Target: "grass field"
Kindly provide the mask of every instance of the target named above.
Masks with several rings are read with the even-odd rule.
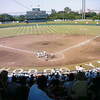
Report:
[[[0,37],[3,37],[14,36],[28,34],[70,34],[68,35],[72,34],[76,34],[87,35],[85,34],[90,35],[96,35],[100,34],[100,26],[91,26],[87,25],[89,26],[85,25],[41,25],[35,24],[37,25],[25,26],[10,27],[6,28],[0,28]]]
[[[75,25],[73,25],[74,22],[70,24],[73,24],[71,25],[70,25],[64,22],[58,22],[58,24],[53,22],[50,22],[46,23],[29,23],[28,25],[24,23],[18,24],[10,24],[0,25],[1,29],[0,27],[0,45],[4,45],[13,47],[13,49],[25,49],[30,50],[32,51],[35,45],[38,43],[38,45],[44,50],[49,50],[47,51],[54,49],[54,53],[56,49],[57,50],[61,50],[66,48],[67,46],[68,45],[64,42],[68,41],[71,44],[71,42],[73,42],[72,44],[78,43],[82,42],[83,39],[84,41],[89,39],[91,36],[91,38],[96,36],[100,36],[100,25],[93,25],[97,23],[95,22],[91,22],[92,25],[78,25],[81,24],[85,24],[85,22],[79,22],[79,24]],[[81,52],[79,53],[78,57],[80,58],[81,54],[81,53],[88,55],[87,53],[91,53],[90,54],[91,60],[90,61],[86,60],[86,63],[88,63],[94,59],[94,61],[100,60],[97,58],[100,58],[100,44],[100,39],[96,39],[98,40],[92,41],[94,42],[90,44],[90,46],[85,47],[78,50],[79,49],[72,50],[74,51],[69,52],[70,54],[65,54],[67,59],[67,55],[68,56],[74,57],[74,59],[77,59],[73,56],[74,55],[78,56],[76,55],[75,52]],[[21,53],[17,54],[19,53],[16,51],[5,49],[10,47],[1,48],[2,46],[0,48],[0,53],[1,57],[0,59],[0,63],[4,62],[4,64],[6,68],[6,63],[11,66],[12,69],[16,69],[10,64],[13,64],[14,61],[12,60],[18,57],[19,59],[19,60],[24,58],[26,57],[25,61],[24,62],[29,60],[32,61],[33,56],[31,57],[28,55]],[[54,68],[56,67],[60,68],[62,67],[66,67],[72,70],[74,70],[75,69],[75,65],[80,64],[84,65],[84,62],[80,62],[80,63],[69,65],[66,64],[61,66],[62,65],[54,66],[54,65],[50,68]],[[70,40],[67,40],[67,36],[65,40],[63,40],[63,35],[71,36],[74,38],[70,38],[74,40],[76,37],[76,39],[75,41]],[[42,43],[42,39],[44,43],[45,42],[49,41],[47,46],[46,44],[45,47]],[[37,67],[37,69],[43,69],[47,68],[44,63],[44,66],[45,67]],[[96,67],[99,67],[100,64],[93,62]],[[56,39],[56,35],[59,36],[61,39]],[[36,35],[37,40],[34,40],[35,39],[34,36],[33,35]],[[34,46],[30,46],[30,43],[32,44],[33,42]],[[33,37],[29,36],[27,38],[27,35],[32,35]],[[90,58],[85,57],[84,59],[90,59]],[[34,63],[32,68],[35,68]],[[59,49],[59,44],[62,47],[60,48]],[[35,47],[35,49],[39,48],[40,47]],[[6,58],[10,60],[9,61],[7,60],[6,62]],[[42,34],[44,37],[45,38],[41,37]],[[41,40],[41,45],[40,42],[36,42],[39,41]],[[25,67],[23,66],[19,68],[23,68]],[[29,69],[28,68],[28,66],[24,68]],[[30,41],[31,42],[29,43],[26,41]],[[27,45],[29,47],[26,47],[26,43]],[[94,57],[94,52],[96,54]],[[55,35],[55,36],[52,37],[52,35]],[[20,37],[20,36],[24,36],[25,37]],[[10,37],[14,37],[15,38],[10,38]],[[91,47],[94,46],[94,49]],[[74,54],[72,55],[70,55],[71,53]],[[47,37],[49,34],[49,38]],[[78,38],[79,40],[78,42],[77,40]],[[84,39],[83,37],[80,36],[84,36]],[[25,38],[26,42],[24,41]],[[87,48],[88,48],[90,49],[87,50]],[[39,34],[40,38],[38,36]],[[73,36],[75,35],[75,38]],[[50,39],[50,37],[51,38],[51,42]],[[81,59],[79,59],[79,60],[83,60]],[[86,68],[89,69],[89,67]],[[92,59],[93,56],[94,58]],[[61,34],[61,38],[60,36]],[[81,37],[82,39],[81,41]],[[56,40],[56,42],[54,41]],[[52,45],[53,43],[53,47]],[[20,55],[20,59],[19,57]],[[51,34],[51,37],[50,36]],[[17,36],[19,37],[16,37]],[[33,38],[33,41],[32,39]],[[55,39],[52,39],[53,38]],[[86,53],[85,51],[86,50]],[[8,55],[5,55],[6,54]]]

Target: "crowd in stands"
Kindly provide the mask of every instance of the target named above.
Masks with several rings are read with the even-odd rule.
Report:
[[[100,100],[100,72],[94,71],[89,71],[85,72],[83,71],[75,72],[71,72],[67,74],[63,74],[55,71],[54,73],[48,74],[34,75],[34,74],[27,76],[23,75],[19,75],[13,74],[12,77],[8,77],[8,72],[4,70],[0,72],[0,100]]]

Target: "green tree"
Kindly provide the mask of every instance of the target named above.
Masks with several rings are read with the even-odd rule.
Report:
[[[70,13],[71,11],[72,10],[68,7],[65,7],[64,10],[65,13]]]
[[[8,21],[13,21],[14,19],[14,17],[8,14],[1,14],[0,16],[0,20],[1,22]]]
[[[86,18],[88,19],[92,19],[95,15],[96,17],[96,13],[94,12],[87,12],[86,14]]]
[[[26,15],[20,15],[19,17],[19,21],[24,21],[26,19],[25,16]]]
[[[52,12],[49,16],[48,18],[51,19],[68,19],[72,20],[77,19],[81,19],[81,17],[82,15],[78,13],[80,12],[70,11],[72,10],[68,7],[66,7],[65,6],[64,11],[60,11],[55,13],[55,12],[53,9]],[[100,20],[100,14],[98,14],[94,12],[87,12],[86,14],[86,18],[89,19],[90,19],[97,20],[95,19]]]
[[[25,21],[26,17],[25,15],[21,15],[17,16],[14,16],[15,21]]]

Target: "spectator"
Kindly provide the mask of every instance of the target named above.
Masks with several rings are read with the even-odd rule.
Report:
[[[38,76],[37,83],[33,85],[30,89],[29,93],[28,100],[51,100],[53,99],[49,98],[45,91],[47,82],[47,80],[45,76],[40,76],[39,78]]]
[[[68,75],[68,80],[64,82],[64,86],[66,89],[68,97],[71,93],[71,90],[73,85],[75,81],[75,75],[72,73]]]
[[[0,73],[0,100],[9,100],[8,89],[7,90],[8,83],[7,82],[8,76],[8,72],[4,70]]]
[[[100,100],[100,78],[99,73],[98,73],[96,78],[94,78],[89,86],[89,94],[90,96],[89,95],[90,98],[88,99],[93,100]]]
[[[86,79],[85,74],[84,72],[78,72],[76,78],[77,79],[74,83],[72,87],[71,97],[73,100],[77,100],[84,99],[85,100],[87,97],[87,87],[88,85],[86,80],[84,79]]]
[[[49,89],[50,89],[49,95],[50,94],[53,99],[54,97],[54,100],[58,100],[61,99],[65,94],[66,96],[63,85],[60,81],[61,80],[55,79],[57,80],[52,80],[52,83]]]
[[[11,81],[8,85],[8,90],[9,92],[8,93],[11,100],[18,100],[19,98],[18,93],[19,93],[18,89],[22,86],[18,83],[17,84],[17,79],[14,75],[12,78],[12,83]]]

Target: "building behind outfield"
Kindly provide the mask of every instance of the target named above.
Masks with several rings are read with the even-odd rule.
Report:
[[[27,11],[26,14],[26,18],[28,21],[29,22],[33,22],[42,21],[46,21],[48,14],[47,15],[46,11],[41,11],[40,8],[33,8],[32,11]]]

